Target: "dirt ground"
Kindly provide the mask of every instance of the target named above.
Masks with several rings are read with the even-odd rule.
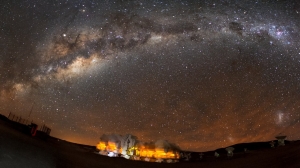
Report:
[[[0,167],[9,168],[17,168],[21,167],[40,168],[103,168],[109,167],[110,168],[134,168],[139,167],[146,168],[150,167],[161,168],[172,168],[183,167],[189,168],[200,167],[225,168],[229,167],[254,168],[266,167],[279,168],[293,168],[300,167],[300,141],[291,142],[285,146],[274,148],[260,148],[246,152],[235,153],[232,159],[228,159],[223,153],[220,158],[216,158],[210,153],[205,153],[203,160],[190,162],[169,163],[153,163],[138,161],[127,160],[122,158],[111,158],[95,154],[95,148],[88,146],[71,143],[65,141],[50,137],[46,140],[36,137],[32,137],[28,135],[17,126],[9,122],[0,119]]]

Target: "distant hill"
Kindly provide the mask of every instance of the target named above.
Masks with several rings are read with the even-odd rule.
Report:
[[[89,167],[98,168],[108,167],[113,168],[120,167],[124,168],[128,167],[159,168],[179,168],[183,167],[196,168],[203,167],[216,168],[225,167],[262,168],[266,167],[279,168],[291,168],[300,167],[300,141],[287,141],[285,146],[271,148],[269,142],[262,142],[246,143],[231,145],[235,148],[233,157],[229,159],[227,158],[225,148],[218,149],[214,151],[203,152],[203,160],[198,159],[200,152],[193,152],[192,155],[194,159],[189,162],[185,161],[170,164],[164,163],[153,163],[138,161],[127,160],[123,158],[111,158],[104,156],[95,153],[95,147],[81,144],[71,143],[54,137],[50,137],[46,140],[42,140],[41,138],[29,136],[21,132],[17,123],[3,120],[7,120],[6,116],[0,115],[0,142],[1,146],[0,155],[0,167],[52,167],[63,168],[70,167],[91,168]],[[215,151],[220,152],[220,157],[215,159],[214,155]],[[244,152],[244,148],[248,148],[249,152]]]
[[[0,115],[0,119],[3,120],[7,121],[9,119],[7,117],[1,114]]]

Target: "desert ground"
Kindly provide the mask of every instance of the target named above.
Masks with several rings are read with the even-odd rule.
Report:
[[[36,136],[37,137],[32,137],[24,132],[22,126],[5,119],[0,119],[0,167],[7,168],[27,168],[25,167],[34,168],[87,168],[121,168],[126,167],[130,168],[141,167],[146,168],[150,167],[161,168],[171,168],[184,167],[188,168],[199,167],[225,168],[229,167],[256,168],[262,167],[283,168],[293,168],[300,167],[300,141],[288,141],[285,146],[271,148],[267,142],[240,144],[234,145],[235,149],[234,156],[228,160],[226,152],[223,148],[215,150],[220,154],[219,158],[214,158],[214,151],[208,152],[204,152],[203,160],[199,160],[197,157],[200,153],[192,152],[192,161],[181,161],[177,163],[152,163],[148,162],[127,160],[123,158],[112,158],[96,154],[96,147],[72,143],[52,137],[48,137],[47,139]],[[248,148],[245,153],[244,148]]]

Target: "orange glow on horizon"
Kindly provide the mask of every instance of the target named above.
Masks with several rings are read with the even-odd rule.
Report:
[[[142,147],[134,147],[129,150],[135,150],[135,154],[136,156],[152,158],[161,159],[179,159],[179,153],[174,151],[166,151],[163,149],[158,148],[154,149],[148,149],[144,146],[140,146]],[[119,150],[114,142],[107,142],[107,143],[100,141],[96,146],[98,150],[103,151],[114,152],[121,153],[122,149],[121,147]],[[126,153],[131,153],[129,152],[128,152]]]
[[[122,150],[122,148],[118,149],[115,143],[113,142],[108,142],[106,143],[101,141],[97,144],[96,148],[101,151],[116,152],[116,151],[121,152]]]
[[[153,157],[159,159],[159,158],[164,159],[179,159],[179,154],[178,154],[175,152],[171,151],[165,152],[165,150],[163,149],[141,149],[140,154],[141,157],[151,157],[149,158]]]

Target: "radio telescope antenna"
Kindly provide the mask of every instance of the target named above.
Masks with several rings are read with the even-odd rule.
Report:
[[[30,117],[32,112],[35,102],[33,102],[30,112],[28,116],[28,120]]]

